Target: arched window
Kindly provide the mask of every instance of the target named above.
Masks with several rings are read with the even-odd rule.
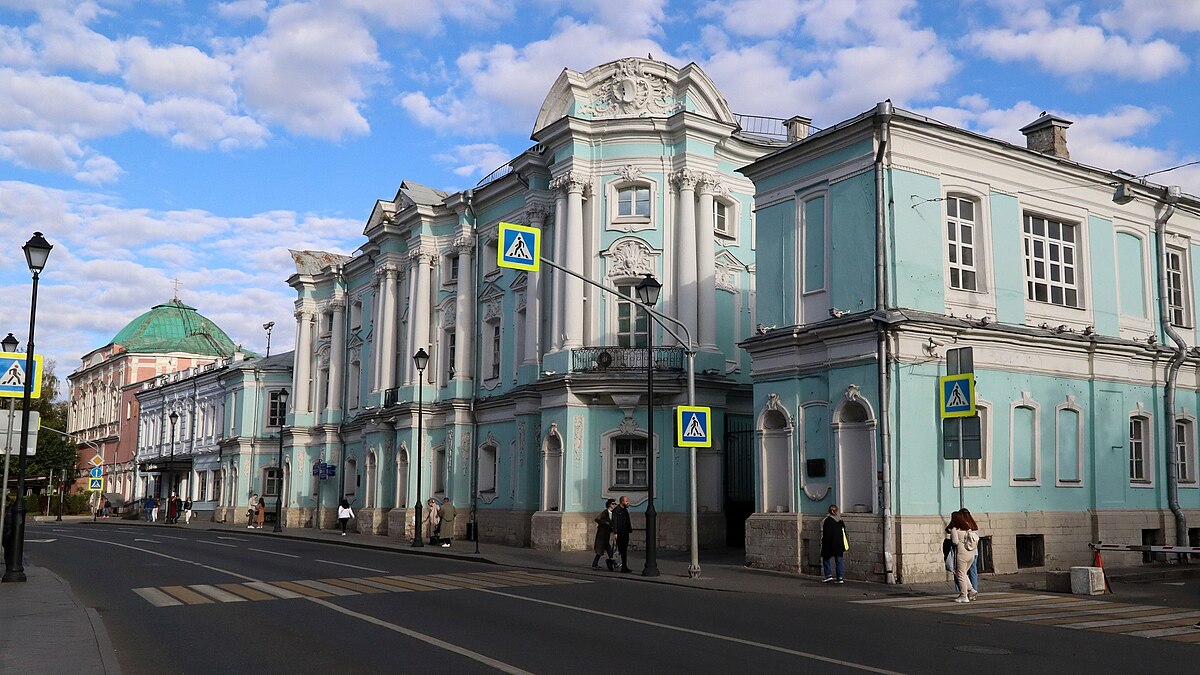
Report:
[[[1014,485],[1035,486],[1040,484],[1040,425],[1038,405],[1030,396],[1028,392],[1022,392],[1022,399],[1011,402],[1010,433],[1010,484]]]
[[[377,459],[374,450],[368,452],[365,462],[366,483],[365,488],[365,501],[364,503],[366,508],[375,508],[377,505],[376,485],[377,473]]]
[[[791,417],[782,406],[777,395],[772,394],[758,417],[757,426],[759,438],[759,469],[761,477],[760,512],[791,512],[795,510],[795,453],[793,449],[793,426]]]

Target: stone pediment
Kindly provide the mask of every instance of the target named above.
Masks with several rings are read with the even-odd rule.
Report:
[[[725,101],[710,78],[693,62],[680,70],[667,63],[647,58],[631,57],[601,65],[582,73],[565,68],[546,97],[535,122],[534,133],[567,116],[583,119],[609,119],[655,117],[668,117],[685,110],[734,125],[734,118]]]

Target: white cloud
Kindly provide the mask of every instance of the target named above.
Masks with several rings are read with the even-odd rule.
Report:
[[[126,40],[121,46],[122,59],[126,65],[123,75],[124,80],[132,88],[155,95],[181,95],[198,97],[229,105],[235,102],[236,96],[232,88],[233,76],[232,68],[225,62],[214,58],[194,47],[185,45],[173,45],[166,47],[154,47],[142,36]]]
[[[232,61],[239,76],[246,104],[295,133],[337,140],[347,134],[363,134],[369,132],[369,125],[359,108],[366,97],[367,84],[384,66],[378,55],[375,41],[359,16],[317,3],[299,3],[280,6],[272,11],[265,32],[249,40],[235,55]]]
[[[269,136],[269,130],[251,117],[232,114],[219,105],[210,101],[190,98],[173,98],[149,105],[145,112],[145,124],[147,129],[157,134],[168,137],[174,145],[192,149],[207,149],[217,143],[222,150],[230,150],[242,147],[261,147]]]
[[[1099,13],[1099,18],[1102,25],[1112,31],[1127,34],[1138,40],[1143,40],[1156,33],[1200,32],[1200,4],[1192,0],[1156,0],[1150,3],[1143,0],[1122,0],[1119,8]]]
[[[54,69],[75,69],[104,74],[114,74],[119,72],[119,48],[111,39],[90,29],[87,25],[108,12],[95,2],[62,3],[69,6],[58,7],[51,4],[39,6],[39,20],[26,31],[31,40],[39,45],[39,60],[43,67]]]
[[[491,27],[507,20],[515,13],[517,4],[501,0],[458,0],[452,3],[441,0],[405,0],[400,12],[394,0],[342,0],[347,8],[361,12],[375,22],[379,22],[391,29],[397,29],[429,35],[442,34],[445,30],[445,19],[448,18],[471,25]]]
[[[86,184],[95,185],[114,182],[125,172],[116,161],[109,157],[101,155],[96,155],[85,160],[81,169],[74,174],[75,179]]]
[[[806,11],[806,4],[800,0],[737,0],[733,2],[710,2],[701,9],[700,14],[704,16],[713,16],[719,19],[726,30],[735,35],[753,38],[775,38],[793,30],[798,22]],[[770,16],[770,20],[763,19]]]
[[[459,176],[468,177],[483,176],[502,166],[512,159],[512,155],[502,147],[491,143],[481,143],[455,146],[450,152],[433,155],[433,159],[441,164],[452,167],[453,173]]]
[[[136,124],[144,103],[138,96],[113,86],[79,81],[64,76],[48,76],[41,73],[0,68],[0,129],[33,129],[85,138],[118,134]]]
[[[267,18],[267,0],[235,0],[230,2],[217,3],[216,8],[218,14],[225,18],[234,20],[263,19]]]
[[[16,130],[14,131],[0,131],[0,158],[24,168],[63,172],[69,172],[77,166],[76,160],[83,154],[83,150],[75,139],[45,132],[29,130]]]

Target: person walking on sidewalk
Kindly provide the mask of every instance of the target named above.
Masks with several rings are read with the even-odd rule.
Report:
[[[621,496],[618,505],[611,514],[612,528],[616,536],[616,546],[621,559],[620,572],[625,573],[630,573],[627,556],[629,537],[632,532],[631,520],[628,512],[629,500],[627,496]]]
[[[260,499],[257,493],[252,493],[248,503],[247,516],[247,525],[248,529],[254,529],[254,523],[257,512],[257,507]]]
[[[440,522],[439,529],[440,543],[442,547],[450,547],[454,532],[454,523],[457,513],[456,508],[448,497],[443,500],[440,511]]]
[[[428,539],[430,545],[437,545],[438,529],[440,522],[440,516],[437,501],[430,497],[427,501],[427,509],[423,515],[422,528],[424,534]]]
[[[191,519],[193,515],[193,502],[189,499],[185,499],[182,504],[183,511],[184,515],[185,525],[189,525]]]
[[[979,557],[977,553],[972,559],[968,574],[970,585],[968,595],[970,600],[975,600],[979,590],[978,573]],[[975,535],[975,540],[979,540],[978,527],[968,509],[963,508],[958,511],[963,517],[966,524]],[[948,525],[946,529],[946,540],[943,551],[943,557],[947,552],[947,546],[950,551],[955,550],[951,537],[952,527]],[[956,592],[962,593],[956,577],[955,586]]]
[[[843,558],[845,552],[848,548],[848,537],[838,508],[835,503],[828,508],[828,514],[822,521],[821,553],[823,576],[823,582],[843,584],[844,567]]]
[[[147,495],[143,504],[145,519],[149,522],[153,522],[152,518],[154,506],[154,499],[152,495]]]
[[[960,594],[955,598],[955,602],[964,603],[969,602],[976,594],[976,590],[971,584],[969,577],[969,570],[977,552],[978,534],[972,530],[971,526],[961,511],[957,511],[952,514],[950,523],[951,531],[951,540],[955,547],[955,567],[956,581]]]
[[[606,564],[609,571],[613,571],[614,567],[613,552],[613,528],[612,515],[616,505],[616,500],[608,499],[605,504],[605,508],[593,521],[598,525],[594,541],[593,548],[595,555],[591,567],[599,570],[599,561],[602,555],[607,555]]]
[[[348,521],[355,516],[347,499],[342,499],[337,510],[337,515],[338,523],[341,529],[342,536],[346,536]]]
[[[151,522],[157,523],[160,507],[160,501],[156,498],[151,498]]]
[[[167,507],[165,523],[168,524],[177,524],[180,507],[180,500],[176,493],[172,492],[167,501]]]

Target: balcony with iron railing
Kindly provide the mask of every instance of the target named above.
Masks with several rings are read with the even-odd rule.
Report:
[[[598,346],[572,349],[571,372],[582,373],[598,373],[645,372],[647,368],[647,349],[643,347],[627,347]],[[685,351],[680,347],[654,347],[653,352],[653,364],[656,371],[682,372],[685,368]]]

